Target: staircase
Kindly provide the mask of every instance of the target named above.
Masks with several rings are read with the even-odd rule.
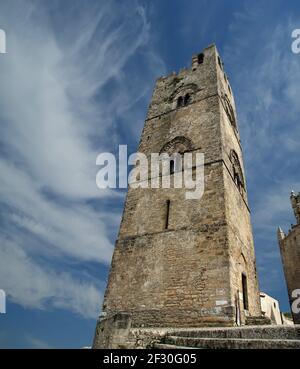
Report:
[[[154,344],[154,348],[161,349],[218,349],[300,349],[300,325],[294,326],[249,326],[225,328],[198,328],[196,329],[172,331],[166,334],[161,341]]]
[[[272,324],[271,319],[265,316],[249,316],[247,317],[246,318],[246,325],[256,326],[261,325],[270,325]]]

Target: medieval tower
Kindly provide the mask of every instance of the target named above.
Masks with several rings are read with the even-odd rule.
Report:
[[[261,315],[252,231],[248,204],[242,153],[233,94],[215,45],[211,45],[193,57],[191,67],[157,80],[143,130],[138,151],[147,155],[165,152],[169,154],[189,152],[200,152],[205,154],[204,177],[204,195],[199,199],[185,199],[185,188],[161,189],[129,188],[119,233],[114,252],[107,286],[104,298],[102,318],[98,323],[94,345],[101,341],[106,321],[124,313],[130,317],[131,327],[175,327],[232,326]]]
[[[293,318],[295,324],[300,324],[300,311],[299,313],[300,304],[299,300],[300,296],[300,192],[297,196],[293,191],[290,197],[292,208],[293,208],[297,224],[292,226],[287,235],[283,232],[281,228],[278,229],[278,237],[282,261],[288,292],[289,299]],[[296,306],[293,306],[294,302]]]

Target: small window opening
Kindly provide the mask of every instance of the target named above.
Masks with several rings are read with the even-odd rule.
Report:
[[[184,105],[188,105],[190,101],[190,95],[191,94],[187,93],[184,98]]]
[[[240,183],[239,176],[234,170],[234,181],[238,187],[239,189],[240,187]]]
[[[218,57],[218,63],[221,69],[223,69],[221,60],[219,56]]]
[[[243,298],[243,304],[244,310],[248,310],[249,306],[248,302],[248,298],[247,283],[247,278],[245,274],[242,274],[242,282]]]
[[[169,220],[170,204],[170,200],[167,200],[166,203],[166,216],[165,229],[168,229],[169,225]]]
[[[204,55],[205,54],[202,53],[198,54],[197,58],[198,64],[202,64],[204,60]]]
[[[183,106],[183,97],[181,96],[179,96],[177,100],[177,107],[179,107]]]
[[[170,174],[174,174],[175,170],[175,161],[174,160],[170,160]]]

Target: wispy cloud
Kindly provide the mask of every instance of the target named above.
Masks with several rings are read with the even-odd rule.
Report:
[[[1,243],[0,255],[1,259],[0,278],[2,287],[8,293],[8,297],[11,302],[18,303],[25,307],[42,309],[49,308],[59,308],[66,309],[90,318],[96,317],[100,301],[100,294],[95,284],[74,278],[68,273],[62,272],[57,274],[50,266],[44,265],[39,265],[27,254],[25,250],[9,241],[2,240]]]
[[[282,15],[279,23],[277,18],[273,20],[271,16],[265,22],[265,16],[269,11],[269,5],[262,2],[253,4],[247,2],[243,11],[235,14],[234,19],[229,28],[231,38],[225,48],[225,59],[231,70],[231,79],[234,89],[238,91],[238,97],[237,101],[240,127],[246,165],[249,191],[250,196],[259,269],[261,273],[261,284],[263,288],[275,291],[285,290],[280,258],[276,235],[277,225],[288,227],[293,220],[292,210],[289,201],[289,196],[291,189],[300,189],[299,166],[300,138],[300,128],[298,120],[300,109],[298,101],[300,93],[300,66],[299,57],[291,52],[291,32],[296,27],[297,21]]]
[[[293,171],[299,166],[300,136],[300,128],[298,122],[300,107],[296,98],[300,93],[300,67],[299,58],[291,52],[291,31],[296,24],[289,19],[282,19],[282,23],[261,25],[259,30],[260,38],[252,40],[261,47],[254,48],[249,42],[249,29],[257,25],[257,12],[262,14],[256,6],[254,14],[251,9],[242,16],[238,14],[234,28],[235,34],[239,35],[230,47],[226,48],[226,56],[234,68],[233,80],[235,85],[239,86],[239,98],[238,102],[240,122],[244,149],[250,183],[265,185],[265,189],[254,193],[257,204],[254,216],[259,215],[265,224],[277,215],[282,216],[282,212],[290,211],[288,196],[291,189],[299,187],[299,181],[298,171]],[[242,67],[237,65],[239,60],[246,60],[248,59]],[[242,40],[247,40],[247,44],[242,44]],[[236,48],[236,44],[241,46]]]
[[[0,23],[6,30],[8,37],[8,53],[0,59],[1,80],[0,101],[0,119],[1,127],[0,150],[1,155],[0,164],[1,177],[0,194],[1,212],[0,253],[0,274],[1,288],[5,288],[12,301],[27,307],[38,308],[54,307],[67,309],[88,317],[96,317],[100,302],[100,290],[93,277],[86,272],[82,263],[82,279],[79,280],[80,270],[72,270],[71,262],[109,262],[112,251],[111,229],[117,230],[120,214],[111,206],[110,202],[123,196],[117,192],[97,190],[95,182],[96,169],[95,162],[98,153],[105,150],[113,151],[120,142],[120,120],[136,138],[144,113],[136,104],[149,95],[153,79],[163,68],[163,63],[149,45],[149,34],[150,28],[144,8],[136,5],[131,8],[114,2],[95,2],[87,4],[78,1],[52,2],[48,4],[34,1],[2,1]],[[144,68],[131,69],[130,62],[136,54]],[[137,78],[139,88],[133,88],[133,80],[136,86]],[[64,264],[67,271],[62,271]]]
[[[38,349],[52,349],[53,347],[46,342],[36,337],[29,335],[28,334],[25,338],[28,343],[29,344],[31,348]]]

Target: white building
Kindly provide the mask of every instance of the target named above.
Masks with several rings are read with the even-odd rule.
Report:
[[[283,324],[283,322],[278,301],[270,296],[263,292],[260,292],[260,297],[262,313],[267,317],[271,319],[272,324],[281,325]]]

